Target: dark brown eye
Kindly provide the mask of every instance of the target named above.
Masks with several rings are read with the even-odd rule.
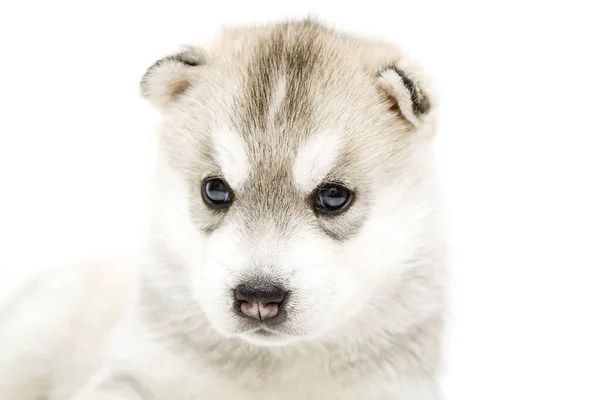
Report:
[[[325,214],[340,213],[346,210],[350,205],[354,196],[351,191],[343,186],[335,184],[330,184],[318,188],[315,193],[315,205],[316,211]]]
[[[231,204],[233,197],[231,190],[227,184],[222,179],[216,178],[211,178],[203,181],[201,190],[203,200],[210,208],[223,208],[227,207]]]

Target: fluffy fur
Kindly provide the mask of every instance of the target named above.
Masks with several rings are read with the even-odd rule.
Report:
[[[441,399],[437,382],[444,317],[444,255],[430,147],[435,130],[435,99],[419,69],[392,45],[328,29],[311,20],[258,26],[224,28],[207,48],[188,47],[153,64],[142,79],[142,94],[162,112],[152,238],[144,255],[125,262],[101,262],[40,277],[3,307],[0,317],[0,400],[43,400],[356,399]],[[232,310],[232,287],[247,281],[275,282],[289,290],[288,319],[262,335]],[[356,194],[351,207],[339,216],[323,216],[315,213],[311,201],[314,190],[323,182],[341,182]],[[236,195],[229,210],[212,210],[202,202],[201,181],[210,176],[224,177]]]

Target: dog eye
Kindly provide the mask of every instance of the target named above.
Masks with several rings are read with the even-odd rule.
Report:
[[[203,181],[202,186],[202,199],[210,208],[222,208],[227,207],[231,204],[233,197],[232,191],[226,183],[222,179],[216,178],[211,178]]]
[[[315,193],[315,207],[316,211],[325,214],[340,213],[346,210],[351,204],[353,197],[352,191],[340,185],[330,184],[318,188]]]

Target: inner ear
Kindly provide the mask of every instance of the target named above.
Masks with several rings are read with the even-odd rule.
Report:
[[[390,110],[394,112],[415,126],[419,126],[422,122],[423,118],[429,113],[431,106],[429,97],[420,85],[406,73],[394,65],[390,65],[385,67],[379,71],[378,78],[378,83],[380,88],[384,93],[388,102],[390,103]]]
[[[395,114],[400,118],[404,120],[406,120],[406,119],[402,113],[402,112],[395,97],[391,95],[384,92],[384,94],[388,103],[390,111]]]
[[[184,93],[191,85],[193,76],[197,69],[206,64],[206,56],[200,49],[189,47],[182,51],[165,57],[158,60],[151,66],[147,70],[141,80],[140,85],[142,95],[158,108],[163,109],[167,107]]]

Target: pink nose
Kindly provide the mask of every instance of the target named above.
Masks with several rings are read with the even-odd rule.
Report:
[[[239,312],[244,316],[256,319],[262,322],[270,320],[274,322],[273,318],[282,313],[282,304],[286,297],[287,292],[280,287],[272,284],[242,284],[237,286],[234,291],[234,295]]]
[[[240,305],[240,309],[243,314],[249,317],[261,320],[271,318],[277,315],[278,311],[279,305],[278,303],[269,303],[265,305],[261,303],[253,302],[251,303],[244,301]]]

